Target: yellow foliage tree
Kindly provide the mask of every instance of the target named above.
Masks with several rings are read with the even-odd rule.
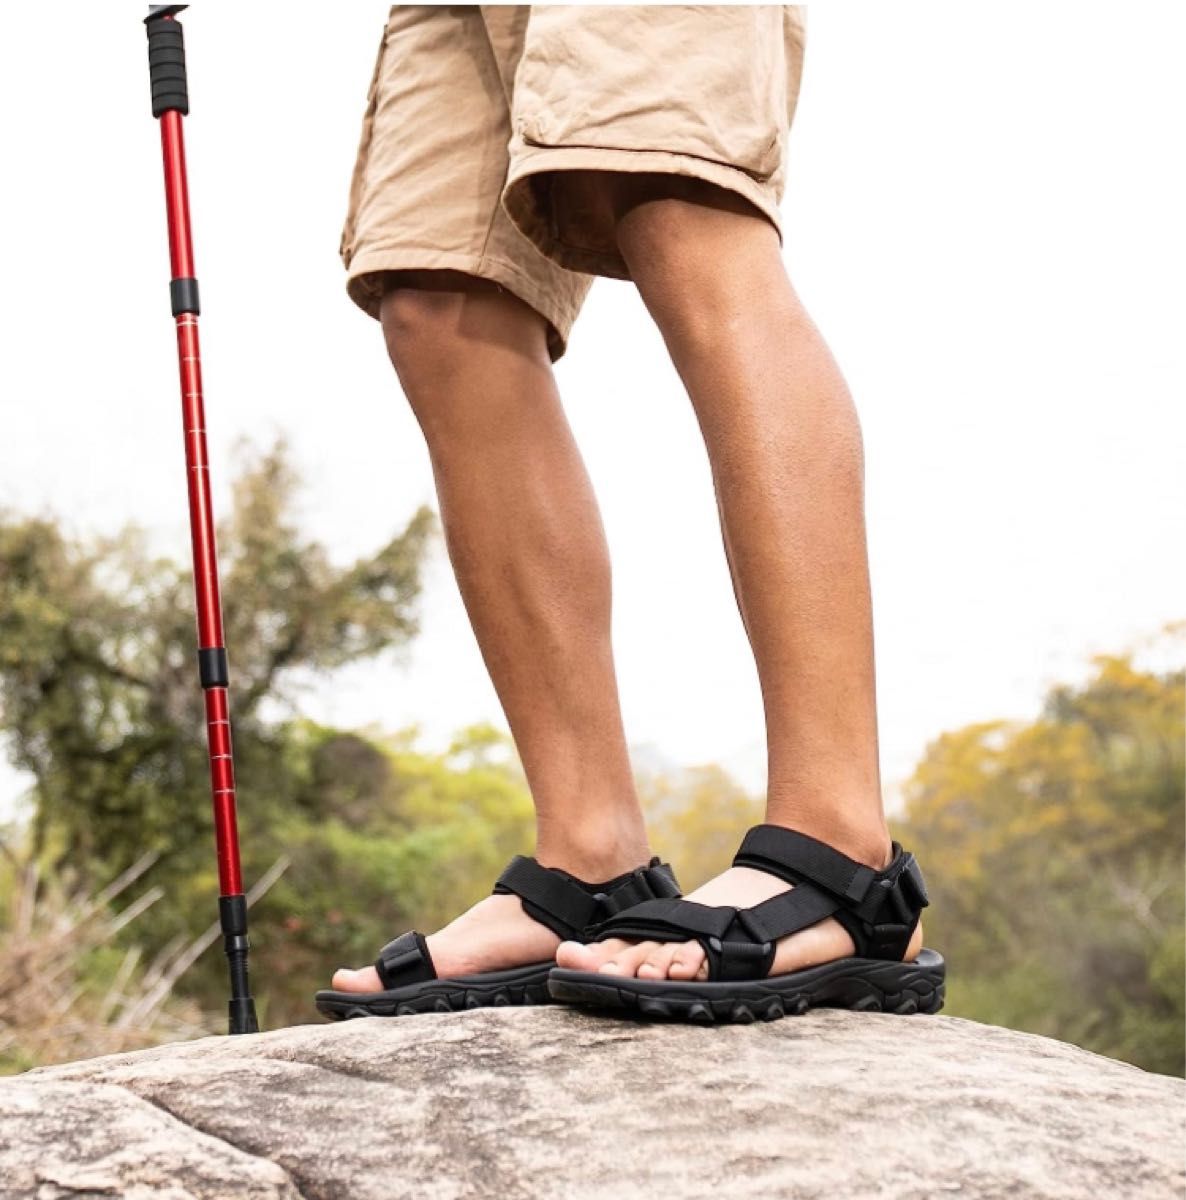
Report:
[[[1127,656],[1103,656],[1085,686],[1054,688],[1039,718],[1031,723],[985,722],[944,735],[931,745],[907,787],[903,835],[924,864],[934,903],[926,914],[927,942],[944,952],[950,967],[948,1012],[1064,1038],[1158,1071],[1183,1073],[1184,935],[1183,674],[1142,670]]]

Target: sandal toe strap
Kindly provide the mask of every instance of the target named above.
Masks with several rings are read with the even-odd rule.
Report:
[[[381,949],[374,965],[385,990],[389,990],[437,978],[437,973],[423,935],[414,930],[398,936]]]
[[[604,923],[598,931],[596,941],[618,938],[668,942],[696,940],[702,946],[709,964],[709,978],[713,980],[735,980],[759,978],[767,975],[774,956],[774,940],[754,935],[744,922],[749,912],[726,906],[709,906],[682,899],[660,899],[639,904]]]

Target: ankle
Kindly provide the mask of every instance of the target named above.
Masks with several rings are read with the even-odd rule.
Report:
[[[559,868],[586,882],[603,882],[645,865],[651,856],[644,825],[640,815],[635,819],[628,819],[595,826],[583,821],[577,828],[550,828],[541,821],[537,835],[536,857],[543,866]]]
[[[789,813],[781,811],[776,814],[767,814],[767,823],[790,829],[816,839],[855,860],[878,870],[884,869],[892,861],[892,839],[884,820],[864,824],[848,822],[836,817],[805,813]]]

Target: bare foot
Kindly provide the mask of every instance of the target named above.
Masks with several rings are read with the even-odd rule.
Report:
[[[703,947],[696,941],[662,943],[611,939],[597,943],[563,942],[556,951],[557,966],[569,969],[643,978],[687,981],[707,979],[708,966]],[[788,973],[853,955],[856,951],[851,937],[835,919],[831,918],[779,940],[770,975]],[[749,908],[791,889],[791,885],[766,872],[747,867],[731,867],[685,897],[704,905]],[[904,959],[914,960],[923,947],[921,923],[913,934]]]
[[[425,939],[439,978],[447,978],[505,969],[552,960],[561,938],[526,914],[518,896],[513,894],[493,894],[484,898],[441,930]],[[335,990],[366,993],[384,990],[375,968],[371,965],[360,969],[341,968],[335,972],[331,985]]]

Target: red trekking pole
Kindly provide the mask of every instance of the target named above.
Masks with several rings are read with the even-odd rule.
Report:
[[[218,870],[220,924],[230,972],[229,1033],[234,1034],[259,1031],[248,981],[247,907],[241,879],[228,696],[228,666],[224,638],[202,398],[198,328],[199,304],[190,230],[182,119],[189,112],[182,26],[175,16],[188,5],[150,5],[147,26],[153,118],[160,118],[171,265],[170,291],[178,345],[197,620],[199,680],[204,692]]]

